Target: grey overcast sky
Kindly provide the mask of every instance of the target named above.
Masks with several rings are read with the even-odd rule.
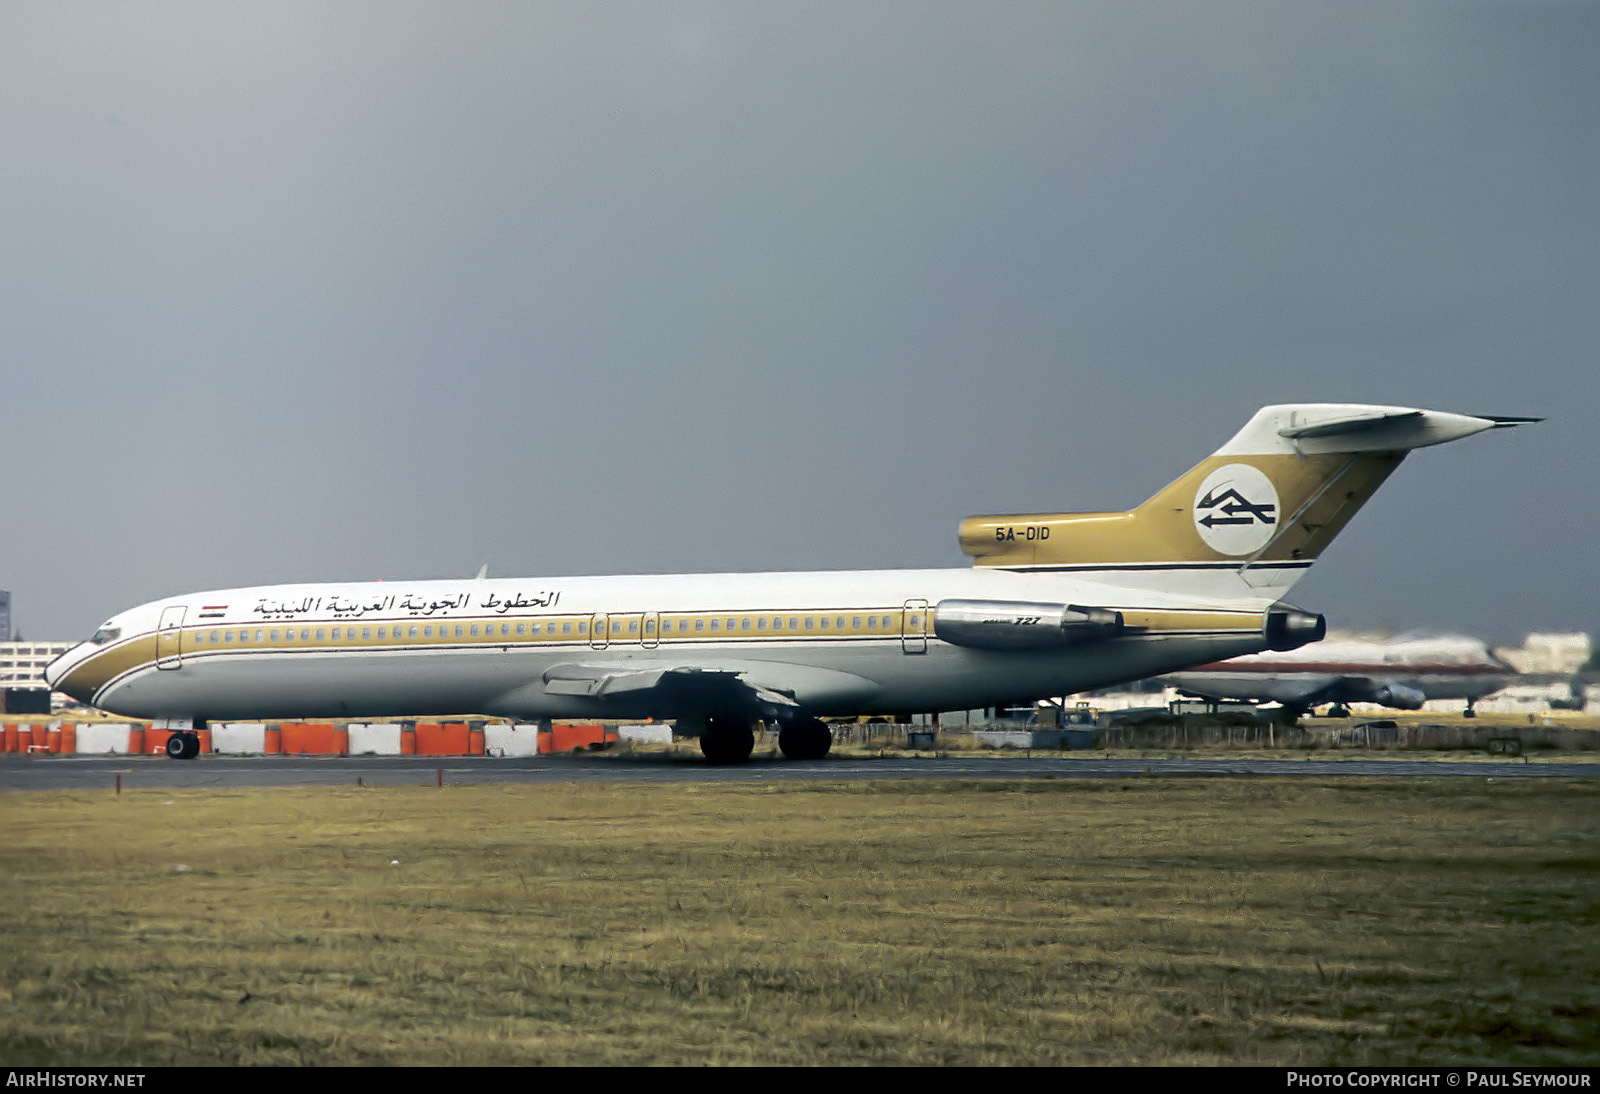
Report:
[[[27,638],[78,638],[115,610],[179,591],[286,581],[523,575],[964,565],[955,528],[968,513],[1122,508],[1138,503],[1208,453],[1268,401],[1365,401],[1550,419],[1414,454],[1293,595],[1338,624],[1465,632],[1503,643],[1533,630],[1600,630],[1595,578],[1600,319],[1600,4],[1584,2],[1089,3],[153,2],[9,1],[0,8],[0,203],[6,211],[0,313],[5,480],[0,579]]]

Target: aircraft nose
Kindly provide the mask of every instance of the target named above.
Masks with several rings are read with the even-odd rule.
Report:
[[[71,669],[83,659],[87,643],[80,643],[59,656],[43,668],[42,674],[52,691],[61,691],[61,683]]]
[[[42,674],[52,690],[56,690],[56,685],[62,674],[58,668],[64,659],[69,656],[76,648],[72,649],[54,659],[43,669]]]

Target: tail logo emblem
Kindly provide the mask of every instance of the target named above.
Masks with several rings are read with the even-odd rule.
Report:
[[[1203,480],[1195,496],[1192,514],[1196,531],[1205,543],[1220,554],[1235,556],[1249,554],[1267,546],[1278,529],[1279,499],[1272,481],[1257,468],[1246,464],[1229,464],[1215,470]]]

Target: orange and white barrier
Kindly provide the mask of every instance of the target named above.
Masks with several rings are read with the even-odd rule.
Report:
[[[580,751],[603,747],[617,741],[616,729],[596,724],[572,724],[558,723],[552,725],[550,733],[542,736],[540,751],[545,754],[571,751]]]
[[[613,744],[637,727],[623,727],[624,732],[597,724],[536,723],[516,724],[457,721],[415,723],[404,721],[383,723],[282,722],[220,722],[198,731],[202,751],[234,755],[392,755],[520,757],[591,749]],[[164,755],[168,740],[177,729],[150,723],[56,721],[44,722],[6,722],[0,725],[0,751],[39,754],[129,755]]]
[[[470,755],[470,738],[467,722],[436,723],[418,722],[415,728],[415,755],[451,756]]]
[[[285,722],[280,725],[280,745],[282,754],[345,755],[348,751],[348,740],[346,732],[332,723],[308,722]]]
[[[540,726],[535,724],[509,725],[499,723],[487,725],[484,730],[484,747],[486,755],[509,758],[534,756],[538,754]]]
[[[87,722],[77,726],[75,751],[79,754],[128,754],[131,726],[126,723],[101,723]]]
[[[402,755],[402,725],[398,723],[384,723],[362,724],[353,723],[347,726],[349,755]]]
[[[667,723],[651,723],[647,724],[625,725],[616,727],[620,740],[638,743],[650,743],[669,744],[673,743],[672,726]]]
[[[228,722],[214,724],[211,730],[214,750],[219,753],[230,754],[266,754],[267,724],[262,722]]]

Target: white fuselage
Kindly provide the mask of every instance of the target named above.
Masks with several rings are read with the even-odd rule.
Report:
[[[613,687],[614,677],[664,670],[739,678],[811,716],[964,709],[1063,694],[1267,648],[1263,632],[1268,597],[1208,595],[1206,574],[1179,596],[1150,586],[1144,573],[1049,574],[976,569],[689,575],[274,586],[204,592],[162,600],[123,612],[49,668],[51,684],[99,708],[136,717],[209,719],[476,713],[527,718],[700,716],[725,702],[691,686],[695,678],[679,675],[670,687]],[[1006,650],[968,648],[939,639],[931,617],[938,602],[955,598],[1030,603],[1090,604],[1124,611],[1130,627],[1116,637],[1046,649]],[[574,675],[598,679],[587,694],[562,679]]]

